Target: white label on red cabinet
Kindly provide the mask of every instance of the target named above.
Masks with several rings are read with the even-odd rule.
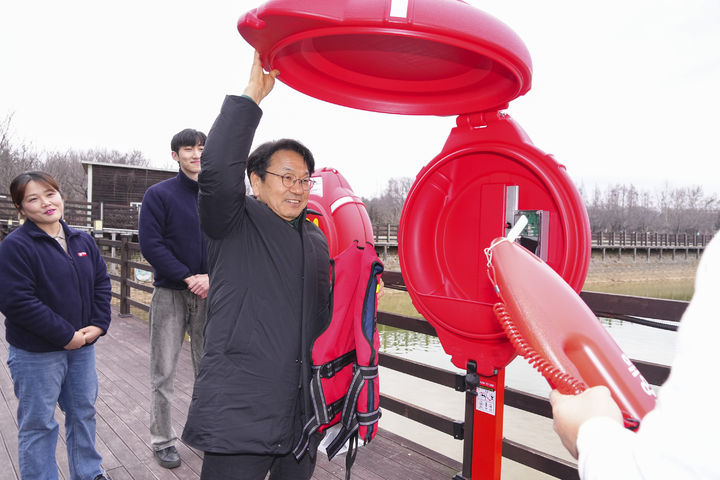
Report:
[[[476,404],[475,406],[476,410],[495,416],[496,398],[496,393],[495,389],[489,386],[480,386],[476,388],[477,395],[476,398]]]

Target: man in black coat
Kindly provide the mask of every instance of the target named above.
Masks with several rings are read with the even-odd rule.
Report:
[[[206,141],[199,180],[199,204],[201,225],[208,238],[208,255],[210,278],[209,308],[205,336],[205,346],[183,436],[186,443],[205,452],[201,479],[263,479],[269,470],[271,479],[309,479],[313,473],[318,440],[313,441],[299,462],[291,453],[307,420],[313,415],[309,392],[312,341],[329,322],[330,279],[328,245],[323,233],[305,217],[314,164],[311,152],[297,141],[285,140],[263,144],[248,157],[254,134],[262,114],[258,104],[271,90],[278,72],[264,73],[257,52],[244,96],[227,96]],[[254,196],[246,196],[244,179],[246,167]]]

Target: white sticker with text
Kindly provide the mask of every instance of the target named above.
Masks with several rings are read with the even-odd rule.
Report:
[[[475,409],[494,416],[496,408],[496,391],[492,388],[484,386],[480,386],[476,388],[477,395],[476,398],[476,404]]]

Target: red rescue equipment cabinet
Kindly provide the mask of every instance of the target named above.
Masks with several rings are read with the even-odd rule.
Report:
[[[367,243],[374,244],[374,238],[371,222],[365,206],[361,199],[355,195],[347,180],[335,169],[326,167],[314,172],[311,178],[314,183],[309,195],[307,219],[317,225],[323,232],[327,238],[330,256],[333,259],[356,241],[363,245]]]
[[[466,418],[464,436],[473,435],[472,453],[465,451],[465,459],[472,457],[472,478],[499,479],[502,442],[504,368],[517,354],[492,310],[497,298],[488,276],[484,251],[496,237],[504,236],[522,214],[531,219],[519,241],[541,258],[577,292],[583,285],[590,259],[590,232],[588,218],[581,198],[561,164],[535,146],[520,126],[504,111],[512,100],[527,93],[531,86],[532,62],[525,44],[507,25],[461,0],[270,0],[240,17],[237,30],[260,53],[264,68],[281,70],[280,81],[315,98],[358,109],[395,114],[457,116],[457,122],[440,153],[419,172],[406,200],[399,229],[399,259],[405,284],[416,308],[434,327],[443,346],[455,365],[468,370],[468,391],[475,396],[473,410]]]

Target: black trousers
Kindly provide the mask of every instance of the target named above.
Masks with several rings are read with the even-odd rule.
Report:
[[[269,480],[310,480],[315,469],[316,457],[306,453],[299,462],[292,453],[285,455],[224,454],[205,452],[200,480],[265,480],[267,472],[270,472]]]

